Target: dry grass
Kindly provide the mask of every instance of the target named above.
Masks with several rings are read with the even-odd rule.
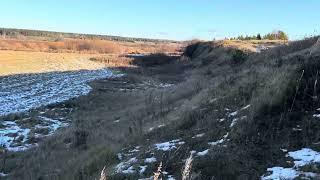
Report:
[[[106,65],[101,63],[94,62],[89,60],[92,56],[92,54],[65,53],[56,53],[36,52],[14,51],[0,51],[0,76],[16,74],[36,73],[58,71],[73,71],[82,69],[86,69],[91,70],[98,69],[106,67]]]
[[[0,50],[28,51],[41,52],[48,52],[71,53],[79,52],[84,53],[89,53],[112,54],[140,53],[154,53],[158,52],[167,53],[176,53],[181,48],[181,44],[175,43],[169,43],[161,42],[157,43],[153,42],[119,42],[104,40],[93,40],[71,39],[64,39],[55,41],[32,39],[6,39],[0,38]]]
[[[276,47],[280,45],[285,45],[289,43],[287,41],[275,40],[251,40],[247,41],[233,40],[225,40],[221,42],[224,48],[225,47],[234,48],[246,51],[255,52],[257,52],[257,48],[261,47],[262,46],[266,48],[271,48]]]
[[[192,163],[193,159],[193,155],[192,152],[187,160],[186,160],[182,174],[182,180],[191,180]]]

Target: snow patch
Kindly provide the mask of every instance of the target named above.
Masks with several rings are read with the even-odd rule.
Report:
[[[315,177],[319,177],[319,174],[317,174],[310,172],[303,172],[300,168],[306,165],[314,163],[320,163],[320,153],[308,148],[303,148],[303,149],[295,151],[289,152],[287,153],[287,157],[290,157],[294,159],[294,165],[292,168],[276,167],[269,168],[266,170],[272,174],[268,175],[265,175],[260,178],[263,180],[270,180],[293,179],[299,176],[315,178]],[[281,149],[284,153],[288,150],[282,149]]]
[[[37,145],[36,143],[29,143],[27,142],[29,138],[30,134],[30,132],[32,132],[37,129],[48,129],[48,134],[44,134],[34,133],[34,137],[39,138],[40,138],[52,135],[55,131],[62,127],[68,126],[68,123],[64,122],[62,122],[58,119],[54,119],[42,116],[38,116],[37,119],[37,123],[36,125],[29,128],[23,127],[16,123],[17,122],[9,121],[4,121],[0,123],[1,124],[0,133],[0,145],[5,147],[7,150],[12,151],[23,151]],[[26,118],[22,120],[30,120],[30,118]]]
[[[150,157],[152,158],[146,158],[144,162],[147,163],[153,163],[157,161],[158,160],[154,157]]]
[[[1,172],[0,173],[0,177],[4,177],[9,175],[8,174]]]
[[[185,143],[186,142],[184,142],[179,139],[175,139],[177,140],[172,140],[167,142],[155,144],[156,149],[158,150],[165,151],[169,151],[176,148],[176,145],[181,145]]]
[[[230,125],[230,129],[231,128],[236,124],[239,119],[238,118],[234,118],[236,119],[233,119]]]
[[[200,133],[202,134],[198,134],[192,137],[193,138],[200,138],[204,136],[206,134],[204,133]]]
[[[320,114],[314,114],[313,117],[320,118]]]
[[[207,144],[214,146],[220,144],[224,142],[224,139],[219,139],[221,140],[218,140],[214,142],[210,142]]]
[[[129,153],[139,152],[140,150],[139,151],[140,147],[141,146],[136,146],[133,150],[129,150]]]
[[[131,166],[127,169],[122,171],[122,173],[127,174],[131,174],[135,172],[133,166]]]
[[[139,173],[142,174],[146,171],[147,166],[145,165],[146,166],[141,166],[139,167],[140,169]]]
[[[234,111],[236,112],[229,113],[228,117],[232,117],[237,115],[238,113],[238,111]]]
[[[207,150],[201,151],[203,152],[199,152],[195,155],[200,156],[204,156],[208,154],[209,150],[208,148]]]
[[[10,151],[22,151],[27,149],[31,147],[31,144],[23,144],[27,141],[30,130],[31,129],[27,128],[24,129],[20,127],[14,122],[9,121],[5,121],[1,123],[1,124],[5,127],[0,129],[0,144]],[[16,142],[17,137],[18,138],[21,138],[21,142],[20,143]]]
[[[175,84],[164,83],[160,83],[158,86],[158,87],[163,88],[167,88],[172,86]]]
[[[221,144],[226,140],[229,135],[229,133],[228,133],[224,135],[223,138],[214,142],[210,142],[207,144],[214,146]]]
[[[288,152],[288,154],[287,156],[291,157],[296,160],[293,162],[295,163],[295,167],[299,167],[304,166],[308,164],[315,163],[320,163],[320,153],[308,148],[303,148],[303,149],[296,151],[292,152]]]
[[[249,108],[250,107],[252,106],[250,104],[242,108],[241,109],[241,110],[245,110]]]
[[[132,164],[137,162],[138,161],[136,157],[134,157],[125,162],[120,162],[116,167],[116,173],[123,173],[128,174],[133,173],[135,172],[133,167]]]
[[[293,179],[299,176],[298,172],[295,170],[291,168],[275,167],[271,168],[268,168],[267,171],[272,173],[268,176],[263,177],[260,179],[265,180],[276,180],[289,179]]]

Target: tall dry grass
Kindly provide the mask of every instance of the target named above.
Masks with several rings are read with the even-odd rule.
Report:
[[[76,39],[70,39],[70,38],[54,40],[25,39],[8,39],[0,38],[0,50],[28,51],[47,52],[76,52],[93,53],[114,54],[137,53],[155,53],[159,52],[168,53],[177,53],[180,48],[180,44],[175,43],[171,43],[137,42],[120,42],[105,40],[100,40],[96,39],[92,40]]]

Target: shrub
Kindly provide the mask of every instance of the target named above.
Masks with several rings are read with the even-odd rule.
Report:
[[[232,61],[234,64],[238,64],[243,62],[248,58],[248,54],[245,52],[241,50],[236,49],[236,51],[235,49],[232,53]]]
[[[74,144],[73,142],[74,147],[86,146],[87,142],[88,132],[84,130],[80,129],[78,129],[74,131]]]
[[[135,57],[135,59],[131,62],[136,65],[148,67],[149,66],[157,66],[171,63],[178,59],[174,56],[169,56],[165,54],[161,53],[155,53],[157,54],[153,54],[140,57]]]
[[[191,44],[186,47],[183,55],[187,57],[192,58],[194,54],[195,50],[196,51],[200,44],[200,42],[196,42],[196,43]]]

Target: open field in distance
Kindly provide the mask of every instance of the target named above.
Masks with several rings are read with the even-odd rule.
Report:
[[[92,57],[92,54],[67,53],[56,53],[36,52],[14,51],[0,51],[0,76],[10,75],[15,74],[38,73],[44,72],[63,71],[73,71],[85,69],[90,70],[100,69],[106,67],[104,64],[94,62],[89,60],[90,57]]]

